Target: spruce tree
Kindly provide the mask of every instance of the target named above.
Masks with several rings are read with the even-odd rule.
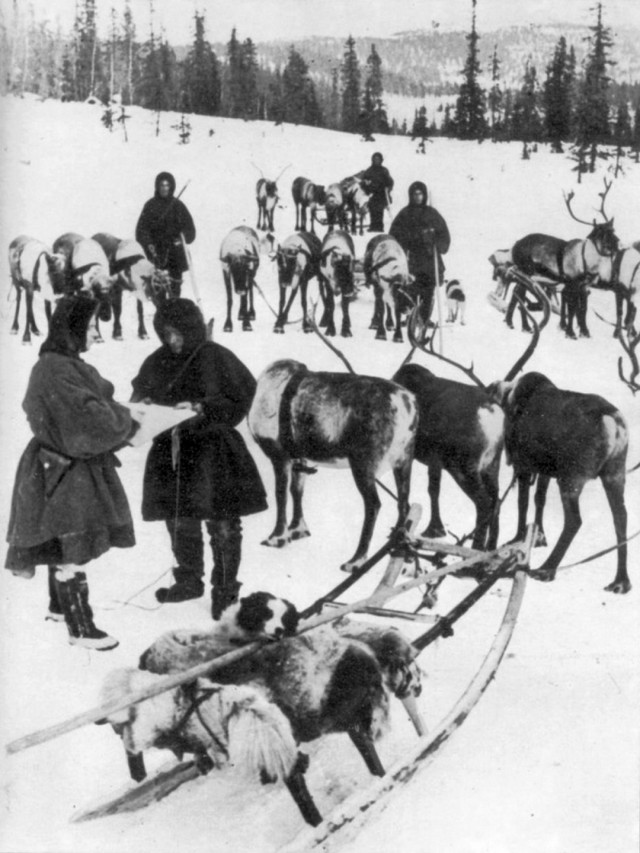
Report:
[[[492,85],[488,95],[488,104],[490,116],[490,123],[492,136],[495,140],[501,129],[502,124],[501,119],[501,114],[503,102],[503,93],[500,86],[500,61],[497,54],[497,45],[495,45],[491,61],[491,77]]]
[[[242,43],[240,53],[240,116],[245,119],[254,119],[258,117],[259,102],[257,81],[258,67],[255,45],[249,37]]]
[[[476,29],[476,0],[472,0],[472,26],[471,31],[466,37],[468,44],[468,54],[463,73],[464,81],[461,85],[456,105],[456,111],[454,120],[457,136],[462,139],[483,139],[487,133],[487,125],[485,115],[485,93],[480,85],[479,78],[481,71],[479,60],[479,36]]]
[[[355,49],[355,39],[350,35],[346,43],[346,49],[343,56],[343,62],[340,69],[340,73],[342,84],[342,113],[341,118],[342,130],[353,133],[358,132],[360,121],[360,70],[359,61]]]
[[[576,123],[576,144],[589,148],[589,172],[595,171],[595,161],[599,155],[598,146],[610,141],[608,92],[611,81],[607,70],[613,63],[609,58],[609,51],[613,44],[610,29],[604,26],[602,19],[602,3],[596,3],[596,23],[589,28],[592,34],[589,38],[589,50],[585,63],[585,70],[580,92]]]
[[[288,122],[316,126],[319,122],[319,110],[313,81],[310,79],[308,65],[298,51],[291,46],[287,64],[282,74],[283,114],[283,120]]]
[[[572,109],[574,85],[575,59],[575,53],[568,53],[566,40],[563,35],[556,46],[552,62],[547,66],[545,82],[543,88],[542,99],[544,107],[546,137],[550,140],[552,151],[562,152],[562,142],[567,141],[570,137],[572,125]]]
[[[525,142],[532,142],[540,139],[541,135],[542,121],[538,107],[537,74],[535,67],[527,59],[522,85],[515,97],[511,117],[511,138]]]
[[[184,89],[189,107],[192,112],[197,114],[214,115],[218,113],[220,105],[220,82],[217,58],[210,44],[205,37],[205,17],[196,12],[194,18],[195,24],[194,41],[184,64]]]
[[[363,127],[369,137],[373,133],[389,133],[389,122],[383,100],[383,88],[382,61],[373,43],[366,64],[366,76],[362,107]]]

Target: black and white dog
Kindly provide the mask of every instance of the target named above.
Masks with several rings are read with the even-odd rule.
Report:
[[[466,292],[458,279],[453,279],[446,282],[445,288],[447,308],[447,323],[455,323],[458,318],[461,325],[465,325]]]

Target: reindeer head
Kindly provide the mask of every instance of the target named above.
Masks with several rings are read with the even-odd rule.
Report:
[[[614,221],[613,218],[609,221],[595,224],[587,239],[589,239],[594,245],[598,254],[604,257],[613,257],[618,250],[620,241],[614,230]]]

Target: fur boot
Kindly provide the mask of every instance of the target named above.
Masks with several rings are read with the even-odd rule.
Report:
[[[93,621],[93,612],[89,603],[89,592],[86,574],[72,569],[58,569],[55,574],[55,585],[58,599],[68,630],[70,644],[97,650],[109,650],[114,648],[119,644],[117,640],[96,627]]]
[[[212,590],[212,618],[217,621],[226,608],[238,601],[241,584],[237,580],[241,557],[242,533],[241,522],[239,518],[213,520],[210,527],[214,566],[211,578]]]

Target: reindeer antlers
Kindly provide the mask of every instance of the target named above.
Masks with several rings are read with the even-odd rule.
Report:
[[[522,273],[515,267],[511,267],[507,273],[515,279],[540,300],[543,310],[543,318],[541,324],[537,323],[519,296],[514,296],[526,312],[534,328],[531,340],[525,351],[510,369],[505,377],[505,381],[511,381],[523,368],[537,347],[542,329],[547,325],[550,315],[550,304],[546,295],[540,286],[527,276]]]
[[[288,169],[293,165],[291,163],[286,166],[283,169],[273,183],[277,183],[277,182],[287,170]]]
[[[640,341],[640,334],[636,334],[633,339],[622,329],[619,339],[624,350],[627,354],[630,360],[632,369],[628,378],[624,376],[622,367],[623,363],[622,355],[618,361],[618,371],[619,377],[623,383],[627,385],[634,395],[640,388],[640,384],[636,381],[640,371],[640,366],[638,361],[638,357],[635,351]]]
[[[604,184],[604,190],[598,194],[601,200],[599,211],[603,218],[605,223],[613,221],[607,216],[604,208],[607,194],[609,193],[613,182],[612,180],[607,181],[606,177],[603,178]],[[592,226],[596,224],[595,218],[590,222],[581,219],[575,215],[571,207],[571,203],[575,195],[573,189],[568,193],[563,193],[565,204],[572,218],[576,221],[588,226]]]
[[[429,347],[428,350],[424,343],[419,341],[416,335],[416,330],[418,315],[418,306],[412,311],[408,321],[407,328],[408,336],[413,348],[408,357],[403,363],[407,362],[416,348],[422,351],[458,368],[464,373],[477,385],[482,388],[486,387],[473,371],[473,364],[468,368],[456,361],[436,352],[433,347],[433,335],[429,341]]]

